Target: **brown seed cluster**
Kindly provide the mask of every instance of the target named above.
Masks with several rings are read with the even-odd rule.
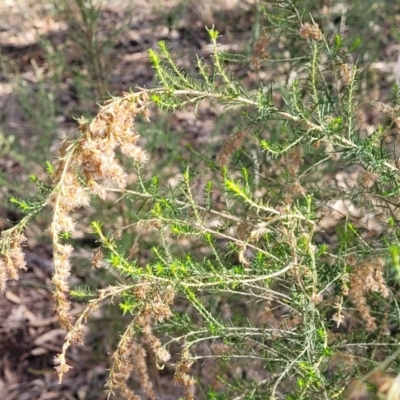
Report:
[[[354,70],[348,66],[350,65],[346,63],[341,63],[343,64],[339,64],[339,68],[341,72],[342,78],[345,85],[349,85],[354,78]]]
[[[300,36],[305,39],[306,39],[310,38],[314,40],[319,41],[323,39],[323,35],[317,23],[316,25],[315,23],[312,25],[308,23],[304,23],[306,24],[301,25],[299,32]]]
[[[227,166],[231,156],[236,151],[241,148],[244,139],[246,135],[246,131],[241,131],[236,133],[229,137],[220,150],[217,155],[216,162],[218,166],[223,167]]]
[[[287,170],[289,174],[292,178],[296,178],[298,174],[300,166],[303,164],[303,157],[302,150],[301,146],[297,146],[289,153],[286,160]]]
[[[333,314],[332,320],[337,323],[337,327],[339,327],[345,319],[345,316],[343,314],[343,305],[344,297],[349,295],[349,274],[345,272],[342,276],[341,283],[340,294],[336,299],[334,303],[334,307],[337,311]]]
[[[349,278],[349,296],[362,317],[366,325],[366,330],[371,331],[377,329],[376,320],[371,314],[371,309],[367,302],[367,295],[369,291],[373,291],[379,293],[386,298],[389,296],[389,291],[383,275],[384,269],[384,263],[382,259],[378,258],[363,262],[354,266],[353,270]]]
[[[1,243],[7,248],[1,249],[1,254],[3,254],[0,259],[0,291],[4,291],[8,280],[18,280],[18,270],[22,270],[26,269],[26,263],[24,255],[22,249],[22,247],[27,239],[22,233],[17,232],[11,236],[7,230],[1,234]]]
[[[259,70],[261,65],[261,61],[266,59],[269,58],[269,54],[266,48],[268,44],[269,40],[268,36],[265,30],[263,30],[260,36],[256,42],[254,46],[253,54],[252,57],[251,62],[254,68],[258,70],[258,68]]]
[[[60,151],[60,160],[58,167],[53,176],[53,181],[57,184],[62,181],[64,187],[63,189],[68,200],[63,206],[70,209],[82,206],[88,201],[82,191],[81,180],[84,184],[84,192],[99,196],[104,199],[106,194],[105,186],[110,185],[122,190],[127,186],[127,175],[116,156],[117,148],[125,155],[140,163],[145,162],[147,157],[143,149],[137,145],[139,135],[134,129],[134,117],[140,113],[147,121],[149,117],[148,102],[147,95],[144,93],[137,97],[127,94],[123,98],[102,107],[95,119],[90,123],[82,118],[78,121],[81,138],[74,142],[65,141]]]
[[[190,373],[190,371],[193,361],[191,358],[190,353],[188,348],[184,347],[181,354],[181,360],[177,364],[175,374],[174,381],[184,386],[185,390],[185,400],[194,400],[196,380]]]
[[[365,188],[366,189],[371,189],[374,184],[376,183],[379,176],[375,173],[371,171],[365,170],[360,174],[359,180],[361,187]]]
[[[299,179],[298,179],[300,168],[303,164],[303,159],[302,148],[299,146],[297,146],[284,158],[282,160],[284,164],[284,167],[291,179],[291,183],[287,187],[287,191],[284,198],[285,200],[285,204],[289,205],[293,204],[294,197],[301,196],[305,196],[306,192],[305,188],[301,185]]]
[[[175,290],[171,287],[163,289],[157,287],[157,283],[148,284],[148,289],[143,298],[143,290],[141,293],[141,297],[137,297],[138,299],[142,298],[144,300],[141,309],[136,318],[136,324],[141,328],[143,335],[143,339],[153,353],[156,358],[157,363],[161,365],[165,364],[170,358],[170,354],[163,346],[159,338],[156,337],[153,332],[153,325],[168,319],[172,316],[171,305],[173,304],[175,297]],[[137,294],[136,289],[134,294]]]
[[[140,399],[127,385],[128,380],[135,372],[135,376],[140,383],[143,390],[150,399],[155,399],[155,392],[147,369],[146,354],[143,345],[148,349],[150,357],[155,359],[157,363],[157,367],[161,369],[164,364],[170,360],[171,356],[169,352],[162,343],[159,338],[155,336],[153,329],[154,325],[171,317],[172,313],[170,307],[175,299],[175,292],[171,287],[163,288],[156,283],[142,282],[135,286],[133,292],[136,299],[141,305],[130,328],[125,333],[122,337],[119,343],[118,348],[113,357],[114,360],[113,365],[107,385],[111,394],[117,387],[125,397],[133,400]],[[142,339],[135,338],[135,333],[132,327],[139,327],[142,333]]]
[[[119,344],[117,353],[114,354],[114,362],[117,362],[118,366],[118,370],[114,373],[110,374],[109,386],[118,388],[122,397],[128,400],[140,400],[142,397],[133,392],[133,390],[128,386],[128,382],[134,368],[135,376],[141,383],[142,388],[148,398],[152,400],[156,399],[154,388],[150,380],[146,359],[146,352],[142,345],[132,336],[129,335],[121,340]]]
[[[96,269],[100,268],[102,263],[103,255],[101,248],[102,247],[99,247],[93,250],[93,257],[91,262],[92,268],[92,269]]]
[[[72,246],[60,244],[59,235],[71,234],[75,227],[75,222],[71,216],[71,212],[75,209],[89,205],[91,196],[96,196],[105,199],[108,187],[124,190],[127,184],[127,175],[123,167],[118,160],[116,152],[118,150],[138,163],[146,162],[146,154],[137,144],[139,137],[138,133],[134,130],[134,119],[140,113],[147,121],[149,117],[148,100],[146,92],[138,94],[126,94],[121,98],[112,100],[106,105],[101,108],[97,116],[90,122],[82,118],[78,121],[81,134],[77,141],[65,140],[61,146],[59,160],[52,177],[54,189],[48,201],[53,208],[53,221],[50,230],[53,240],[53,253],[55,272],[53,279],[55,304],[61,326],[68,330],[71,329],[72,319],[69,312],[70,306],[68,302],[70,266],[69,261],[72,250]]]

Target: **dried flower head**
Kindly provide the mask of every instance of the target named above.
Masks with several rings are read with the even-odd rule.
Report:
[[[352,82],[353,76],[353,72],[352,70],[347,63],[341,63],[343,64],[339,64],[339,69],[340,69],[344,84],[347,85]]]
[[[394,107],[388,104],[377,101],[372,103],[376,106],[377,110],[387,117],[391,119],[398,117],[399,111],[398,105],[397,107]]]
[[[64,233],[71,234],[75,228],[75,222],[70,213],[78,208],[88,206],[90,202],[90,194],[105,199],[107,188],[111,185],[122,191],[126,188],[128,176],[118,159],[116,153],[118,149],[125,155],[132,158],[136,163],[144,163],[147,158],[146,154],[137,144],[139,137],[138,133],[134,130],[134,121],[137,114],[142,114],[145,119],[149,120],[148,99],[147,93],[143,92],[138,94],[132,94],[125,93],[123,97],[118,99],[113,99],[101,108],[97,116],[90,122],[83,118],[78,120],[80,136],[77,140],[64,140],[59,151],[59,159],[52,177],[54,189],[48,200],[48,204],[53,207],[53,219],[50,229],[53,240],[55,274],[53,279],[55,304],[61,326],[68,330],[72,327],[72,318],[69,311],[70,307],[68,299],[69,288],[68,279],[70,272],[69,260],[73,247],[60,245],[59,235]],[[101,252],[97,252],[93,261],[94,265],[98,266],[101,261]]]
[[[313,25],[312,25],[308,23],[304,23],[300,28],[300,29],[299,33],[302,38],[306,39],[310,38],[318,41],[322,40],[323,36],[321,31],[318,26],[318,24],[313,23]]]
[[[107,384],[109,394],[113,393],[114,388],[118,388],[123,398],[131,400],[139,400],[142,398],[134,392],[128,385],[128,381],[132,376],[139,381],[143,390],[149,399],[154,400],[156,397],[154,389],[150,379],[146,361],[146,352],[142,345],[132,336],[133,332],[128,328],[121,339],[117,349],[113,356],[114,362]],[[135,372],[134,376],[131,372]]]
[[[369,261],[366,261],[355,266],[349,278],[349,296],[366,324],[366,329],[371,332],[377,328],[376,319],[372,316],[370,307],[367,303],[366,298],[368,291],[380,292],[384,298],[389,296],[389,291],[383,275],[383,270],[384,264],[383,260],[379,258],[376,258]]]
[[[190,353],[188,348],[184,347],[181,354],[181,360],[177,363],[175,373],[174,381],[182,385],[185,389],[185,400],[194,400],[194,392],[196,381],[192,375],[190,374],[190,370],[193,363]]]
[[[55,368],[59,377],[60,382],[61,382],[63,375],[71,369],[72,367],[68,365],[65,359],[65,355],[64,354],[60,354],[54,358],[54,363],[56,366]]]
[[[5,231],[1,233],[1,241],[2,247],[0,250],[0,291],[5,290],[7,280],[18,280],[18,270],[26,270],[26,260],[22,248],[27,240],[25,236],[18,231]]]
[[[99,247],[93,250],[93,257],[91,263],[93,269],[95,269],[100,268],[102,263],[103,255],[101,248],[102,247]]]
[[[144,281],[134,287],[133,293],[140,305],[136,317],[125,332],[120,341],[117,349],[113,356],[113,365],[107,385],[110,394],[114,388],[118,388],[124,396],[129,396],[126,398],[139,399],[127,386],[127,380],[130,378],[133,370],[143,389],[149,398],[155,398],[154,392],[147,369],[146,358],[146,354],[143,347],[134,337],[135,333],[133,327],[139,327],[142,333],[142,337],[141,341],[146,345],[151,357],[156,359],[157,367],[162,370],[164,364],[170,360],[171,355],[158,337],[156,337],[153,331],[153,326],[172,315],[170,307],[175,297],[175,291],[170,287],[164,288],[153,282],[148,282]]]
[[[325,153],[331,157],[333,161],[338,161],[341,157],[341,153],[337,151],[336,150],[333,145],[332,142],[325,142],[324,145],[325,149]]]
[[[251,61],[252,64],[255,69],[259,69],[261,64],[261,61],[265,59],[269,58],[269,54],[267,50],[266,51],[266,47],[269,41],[269,38],[264,28],[262,32],[255,44]]]
[[[300,181],[295,181],[295,182],[289,185],[288,188],[288,192],[290,195],[297,196],[301,195],[302,196],[306,194],[306,190],[305,189],[299,182]],[[289,203],[287,204],[292,204],[290,203]]]
[[[222,147],[217,155],[217,159],[216,161],[218,166],[223,167],[227,166],[229,160],[233,153],[239,149],[242,145],[244,138],[246,135],[246,131],[240,131],[229,137]]]
[[[370,189],[375,183],[377,180],[379,176],[375,173],[371,171],[365,170],[361,173],[359,180],[362,187],[366,189]]]
[[[291,178],[296,178],[298,174],[300,166],[303,164],[302,150],[301,146],[296,146],[288,155],[285,160],[286,167],[289,174]]]
[[[310,296],[310,301],[314,304],[318,304],[322,303],[323,299],[323,296],[319,293],[314,293],[316,292],[312,293],[311,298]]]

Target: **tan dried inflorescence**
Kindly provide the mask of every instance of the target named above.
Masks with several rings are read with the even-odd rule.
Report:
[[[69,261],[72,250],[72,246],[60,244],[59,235],[71,234],[75,227],[75,222],[70,213],[75,209],[89,205],[91,194],[105,199],[108,186],[123,191],[127,184],[127,175],[117,158],[116,151],[118,150],[138,163],[146,162],[146,154],[137,144],[139,137],[138,133],[134,130],[134,118],[140,113],[147,121],[149,117],[148,100],[146,92],[138,94],[125,94],[121,99],[114,99],[104,106],[91,123],[82,118],[78,121],[81,134],[77,141],[65,140],[61,146],[59,159],[52,177],[54,188],[48,202],[53,208],[53,221],[50,230],[53,240],[53,252],[55,271],[53,279],[55,304],[61,326],[68,330],[71,329],[72,319],[69,312],[70,306],[68,301],[70,266]]]
[[[26,263],[22,248],[27,239],[22,233],[17,232],[10,234],[6,231],[8,233],[2,232],[1,237],[1,242],[5,248],[0,250],[2,255],[0,259],[0,291],[4,291],[8,280],[18,280],[18,270],[26,269]]]
[[[252,64],[255,69],[260,69],[262,59],[263,60],[269,58],[269,54],[266,48],[268,44],[269,40],[268,36],[265,29],[264,28],[255,44],[251,61]]]
[[[317,23],[316,25],[315,23],[312,25],[308,23],[304,23],[306,24],[301,25],[299,33],[302,38],[306,39],[311,38],[311,39],[319,41],[323,39],[323,35]]]
[[[133,326],[139,328],[142,333],[141,341],[145,344],[151,357],[156,359],[157,368],[162,369],[164,364],[170,360],[171,356],[169,352],[159,339],[153,332],[153,328],[157,323],[165,320],[171,317],[172,313],[170,307],[175,299],[175,291],[172,287],[162,288],[157,283],[143,282],[135,286],[133,293],[140,306],[131,327],[126,330],[119,343],[118,348],[113,357],[114,360],[113,365],[107,385],[111,394],[116,387],[120,390],[125,397],[134,400],[141,398],[129,389],[126,382],[131,376],[133,372],[139,381],[143,390],[150,399],[155,399],[155,393],[147,370],[146,355],[144,348],[134,336]]]
[[[181,360],[177,363],[174,380],[177,383],[181,384],[185,389],[185,400],[193,400],[194,398],[196,381],[194,377],[190,373],[191,367],[194,362],[187,347],[184,347],[181,354]]]
[[[389,291],[383,275],[384,261],[378,257],[369,261],[363,262],[354,266],[353,270],[349,278],[349,296],[366,324],[366,329],[371,332],[377,328],[376,319],[372,316],[370,307],[367,303],[366,297],[369,291],[373,291],[379,293],[386,298],[389,296]]]
[[[360,184],[361,187],[365,189],[371,189],[371,188],[377,181],[379,177],[378,174],[368,170],[364,170],[360,175],[359,179],[358,180]]]
[[[354,79],[354,75],[355,69],[349,67],[349,64],[345,63],[341,63],[343,64],[339,64],[339,68],[341,72],[342,78],[345,85],[349,85]]]
[[[133,369],[136,377],[141,383],[142,388],[149,399],[154,400],[156,397],[154,389],[149,377],[146,359],[146,352],[142,345],[131,335],[126,335],[120,341],[117,352],[114,355],[114,362],[119,367],[110,376],[108,386],[112,388],[117,387],[124,399],[133,400],[140,400],[141,396],[137,395],[128,386],[127,382],[131,376]]]
[[[297,178],[299,171],[300,168],[303,164],[303,159],[302,148],[299,146],[297,146],[289,153],[285,161],[287,169],[287,171],[291,178]]]
[[[285,204],[292,205],[293,203],[294,197],[301,196],[305,196],[306,192],[305,188],[301,185],[298,179],[300,168],[303,164],[303,158],[302,149],[300,146],[296,146],[283,160],[284,166],[288,174],[291,179],[291,183],[287,186],[287,191],[285,194]]]
[[[99,290],[99,298],[91,301],[80,315],[76,322],[72,325],[70,330],[67,332],[61,352],[54,358],[55,369],[58,375],[59,381],[61,383],[64,374],[69,371],[73,367],[67,364],[66,353],[69,347],[73,344],[79,344],[83,345],[84,341],[84,336],[85,324],[89,315],[97,311],[99,303],[102,300],[106,290],[102,289],[104,290]]]
[[[228,163],[230,158],[234,152],[241,148],[244,139],[246,135],[246,131],[241,131],[234,134],[228,138],[218,153],[216,162],[218,166],[222,167],[226,167]]]

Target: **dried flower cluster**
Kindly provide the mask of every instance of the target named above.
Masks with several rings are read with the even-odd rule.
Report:
[[[300,146],[296,146],[288,155],[285,161],[286,161],[287,169],[288,174],[293,178],[296,178],[298,174],[301,165],[303,165],[303,158],[302,149]]]
[[[292,181],[287,187],[287,191],[285,195],[285,203],[289,205],[293,204],[293,197],[306,194],[306,190],[300,183],[298,179],[300,168],[304,164],[302,150],[301,146],[297,146],[283,159],[284,167],[286,170]]]
[[[315,23],[312,25],[308,23],[304,23],[300,28],[299,33],[302,38],[306,39],[311,38],[311,39],[319,41],[323,39],[323,35],[317,23],[316,25]]]
[[[137,144],[139,136],[134,130],[134,117],[141,113],[147,121],[149,117],[148,100],[146,93],[137,94],[125,94],[124,98],[113,100],[103,107],[91,123],[83,119],[79,120],[80,137],[74,141],[65,140],[60,150],[59,161],[52,177],[54,186],[49,202],[53,208],[53,220],[50,230],[53,240],[53,252],[55,271],[53,279],[55,304],[61,326],[68,330],[71,329],[72,319],[69,311],[68,290],[68,280],[70,273],[69,259],[73,247],[66,245],[62,245],[59,240],[59,234],[71,234],[74,229],[75,222],[70,214],[75,209],[87,206],[90,201],[90,195],[95,195],[105,199],[107,186],[111,185],[120,190],[124,190],[127,184],[127,175],[116,156],[116,150],[119,149],[125,155],[132,158],[136,162],[141,163],[146,160],[146,154]]]
[[[140,400],[142,397],[134,393],[132,389],[130,389],[127,383],[134,368],[135,376],[140,382],[143,390],[149,399],[154,400],[156,397],[154,389],[149,376],[146,359],[146,352],[142,345],[135,339],[132,333],[128,335],[124,335],[119,344],[117,352],[114,355],[114,361],[118,366],[117,370],[111,374],[108,384],[111,394],[113,388],[118,388],[123,398],[129,400]]]
[[[354,68],[349,68],[349,64],[345,63],[341,63],[343,64],[339,64],[339,68],[341,72],[342,78],[345,85],[347,85],[353,81],[356,69]]]
[[[268,44],[269,40],[268,36],[265,30],[265,28],[256,42],[254,46],[254,49],[251,61],[252,64],[255,69],[260,69],[262,59],[263,60],[269,58],[269,54],[266,48]]]
[[[246,135],[246,131],[239,131],[228,138],[218,153],[216,161],[218,166],[222,167],[226,167],[228,163],[230,158],[234,152],[241,148],[244,138]]]
[[[18,270],[26,269],[26,263],[22,248],[26,240],[25,236],[21,233],[17,232],[11,236],[9,231],[1,233],[1,244],[7,248],[1,249],[2,258],[1,256],[0,261],[0,291],[4,291],[8,280],[18,280]]]
[[[152,326],[171,317],[172,313],[170,307],[175,299],[175,291],[170,287],[162,288],[155,283],[144,282],[136,285],[133,291],[136,300],[142,304],[136,315],[132,325],[141,329],[142,335],[142,342],[146,345],[150,352],[150,356],[154,357],[157,363],[157,367],[161,369],[164,364],[170,360],[170,354],[166,348],[162,344],[159,338],[154,335]],[[140,382],[142,388],[150,399],[155,399],[154,390],[147,369],[145,348],[134,338],[134,333],[132,328],[128,328],[119,343],[118,348],[113,357],[114,360],[113,365],[107,385],[111,394],[115,388],[120,389],[122,394],[129,399],[135,400],[140,398],[128,388],[126,382],[131,377],[132,371]]]
[[[64,374],[69,371],[73,367],[67,364],[67,358],[66,353],[69,347],[73,344],[84,344],[84,332],[85,328],[84,323],[86,323],[88,316],[97,311],[99,304],[104,298],[104,297],[108,291],[108,296],[112,295],[113,289],[112,287],[111,289],[99,290],[99,298],[91,301],[85,309],[80,315],[76,322],[72,325],[65,338],[61,353],[56,356],[54,360],[55,367],[60,383],[61,383]]]
[[[190,370],[192,365],[194,361],[192,359],[188,348],[184,347],[181,354],[181,361],[177,364],[175,374],[175,379],[174,377],[175,382],[180,384],[184,386],[185,390],[185,400],[192,400],[195,398],[194,393],[195,395],[194,388],[195,390],[196,381],[192,375],[190,374]]]
[[[373,186],[377,181],[379,177],[378,174],[368,170],[363,170],[358,179],[358,181],[361,187],[368,190],[372,188]]]
[[[367,303],[366,296],[369,291],[373,291],[379,293],[386,298],[389,296],[389,291],[383,275],[383,271],[384,263],[382,259],[378,258],[355,265],[349,279],[349,296],[366,324],[366,328],[369,332],[375,330],[377,327],[375,318],[371,315],[371,311],[370,307]]]
[[[397,105],[393,107],[388,104],[383,103],[378,101],[376,101],[372,103],[377,107],[378,111],[382,112],[383,114],[389,118],[394,120],[396,118],[400,120],[399,113],[400,115],[400,107]]]

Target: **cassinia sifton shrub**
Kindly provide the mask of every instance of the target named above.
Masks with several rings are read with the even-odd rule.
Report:
[[[186,398],[205,397],[216,399],[360,399],[375,391],[382,398],[394,399],[400,386],[392,374],[398,372],[398,343],[396,335],[399,318],[397,283],[400,272],[398,218],[399,175],[397,149],[389,140],[400,133],[399,90],[395,87],[392,104],[370,102],[358,93],[357,64],[351,61],[351,49],[338,34],[326,38],[311,17],[301,16],[290,1],[273,2],[277,8],[263,7],[267,29],[255,44],[251,68],[257,70],[263,62],[286,61],[280,52],[272,59],[266,48],[282,35],[297,44],[290,68],[291,75],[248,90],[227,67],[234,57],[219,50],[217,29],[207,29],[213,50],[210,60],[196,59],[197,75],[188,75],[163,42],[149,53],[160,87],[140,89],[109,100],[93,120],[79,119],[79,136],[63,140],[56,163],[46,166],[52,183],[46,185],[33,177],[42,198],[35,202],[12,199],[27,215],[21,222],[2,234],[0,270],[2,290],[9,279],[18,279],[18,270],[26,267],[22,250],[25,226],[44,208],[51,208],[53,219],[49,228],[54,250],[54,301],[60,324],[67,332],[62,351],[55,360],[60,380],[69,369],[67,351],[73,343],[83,343],[85,321],[104,303],[117,300],[123,313],[131,315],[131,321],[123,333],[113,356],[107,389],[110,394],[117,390],[128,399],[141,398],[130,390],[129,379],[133,376],[141,383],[142,393],[153,399],[157,397],[147,370],[146,349],[159,368],[175,368],[175,382],[184,386]],[[181,163],[180,181],[173,186],[166,185],[162,171],[157,171],[156,161],[140,146],[136,125],[138,118],[151,124],[151,108],[170,111],[187,108],[196,111],[202,104],[212,109],[222,104],[227,115],[236,117],[236,126],[214,154],[192,153],[192,163]],[[135,210],[132,221],[110,232],[104,220],[91,223],[101,245],[95,250],[92,265],[118,271],[119,281],[93,293],[74,289],[73,295],[87,298],[87,308],[75,319],[71,316],[69,298],[70,257],[73,249],[68,240],[76,228],[73,211],[88,206],[94,196],[104,200],[115,195]],[[143,263],[131,259],[119,246],[122,237],[133,229],[153,245],[150,261]],[[372,132],[365,129],[365,104],[381,116],[380,124]],[[200,380],[202,366],[218,377],[220,390],[212,389]],[[124,168],[118,154],[133,160],[133,170]],[[345,178],[339,183],[332,179],[339,170]],[[127,181],[133,172],[137,178],[133,184]]]

